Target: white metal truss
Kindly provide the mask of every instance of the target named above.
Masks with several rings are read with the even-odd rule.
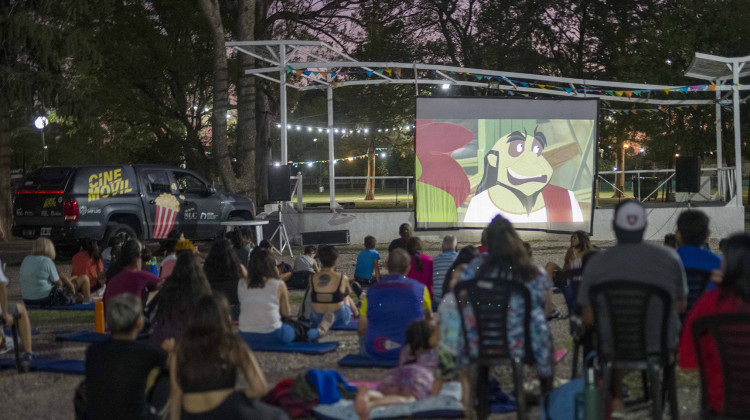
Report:
[[[287,111],[286,88],[290,87],[301,91],[326,89],[328,106],[329,184],[331,210],[335,208],[333,104],[333,91],[335,87],[391,84],[396,85],[414,85],[416,94],[419,95],[419,85],[448,85],[487,89],[501,89],[513,94],[592,98],[598,98],[605,101],[635,104],[674,105],[715,105],[717,118],[717,167],[722,168],[721,125],[721,106],[732,104],[734,115],[736,156],[741,156],[739,103],[745,103],[750,97],[740,98],[740,92],[750,91],[750,86],[740,86],[739,78],[750,75],[750,65],[743,70],[750,57],[727,58],[697,53],[685,76],[712,81],[710,92],[702,90],[685,90],[685,86],[605,81],[428,64],[393,62],[361,62],[322,41],[266,40],[226,42],[226,46],[240,53],[248,54],[269,67],[246,69],[244,73],[280,83],[281,131],[281,161],[287,163]],[[737,159],[736,205],[742,205],[742,189],[740,159]],[[661,92],[685,92],[687,99],[661,99]],[[338,82],[334,76],[343,70],[345,74]],[[291,73],[298,75],[298,79],[289,81],[287,76]],[[366,81],[355,76],[366,73]],[[632,92],[645,92],[645,96],[633,95]],[[604,94],[616,90],[618,95]],[[622,91],[628,91],[631,95],[622,95]]]

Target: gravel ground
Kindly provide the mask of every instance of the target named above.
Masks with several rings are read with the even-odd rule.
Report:
[[[31,373],[19,376],[13,370],[0,371],[0,390],[3,419],[56,419],[73,417],[72,399],[74,388],[83,379],[79,376],[47,373]],[[296,375],[310,368],[337,369],[350,381],[376,381],[384,373],[383,369],[355,369],[338,367],[335,362],[348,353],[358,351],[356,332],[332,331],[320,341],[337,341],[341,344],[336,351],[325,355],[313,356],[293,354],[255,353],[269,382],[273,384],[284,378]],[[93,312],[89,324],[54,324],[39,326],[41,334],[34,336],[34,352],[40,356],[83,360],[86,348],[84,344],[55,342],[54,337],[58,334],[93,328]],[[700,394],[698,374],[678,371],[678,394],[682,419],[698,418]],[[18,283],[18,264],[29,242],[22,243],[0,244],[0,255],[4,261],[10,261],[6,273],[10,279],[10,299],[21,299]],[[562,258],[568,245],[566,237],[560,236],[561,240],[531,242],[535,261],[543,265],[550,260],[562,265]],[[556,348],[572,350],[572,341],[568,331],[568,319],[550,321]],[[352,277],[355,262],[359,247],[342,247],[339,268]],[[649,416],[648,405],[630,399],[629,403],[630,411],[627,418],[645,418]],[[570,379],[572,351],[557,364],[556,377],[563,379]],[[627,380],[635,397],[641,397],[638,375],[630,375]],[[509,391],[512,387],[507,370],[500,369],[496,372]],[[426,252],[430,255],[438,255],[439,244],[429,243]],[[565,313],[565,307],[562,295],[555,294],[554,303]],[[58,268],[63,272],[70,272],[69,263],[61,263]],[[515,418],[515,415],[493,415],[492,419]],[[596,242],[596,246],[607,247],[614,244],[610,242]],[[532,408],[530,417],[535,418],[539,415],[537,408]],[[291,296],[302,296],[302,291],[292,291]],[[533,378],[533,370],[527,369],[527,378]],[[288,253],[284,261],[291,262]],[[380,249],[381,255],[385,254],[384,249]]]

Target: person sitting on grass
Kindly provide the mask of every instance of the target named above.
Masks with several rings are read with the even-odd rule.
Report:
[[[703,212],[699,210],[688,210],[682,212],[678,217],[675,235],[677,247],[676,252],[680,257],[685,269],[695,269],[710,273],[721,269],[721,258],[703,247],[710,235],[709,222],[708,216]],[[705,290],[708,291],[712,290],[716,287],[717,283],[711,281],[707,283]]]
[[[204,296],[211,294],[212,289],[207,280],[195,254],[185,253],[178,257],[175,267],[172,273],[164,282],[159,292],[154,298],[152,304],[155,312],[152,318],[153,329],[149,339],[149,345],[158,346],[166,339],[172,338],[177,339],[192,321],[194,317],[196,303]]]
[[[372,359],[379,360],[398,360],[401,349],[405,342],[405,333],[408,326],[415,321],[432,318],[432,305],[429,292],[423,284],[406,277],[409,267],[410,256],[403,249],[397,248],[389,253],[387,266],[390,273],[382,277],[380,281],[369,287],[367,295],[362,299],[358,327],[358,334],[360,338],[360,352]]]
[[[30,255],[24,258],[21,265],[19,274],[21,289],[21,294],[26,305],[48,305],[52,304],[50,293],[54,287],[67,287],[76,297],[77,302],[88,302],[90,298],[90,285],[88,276],[84,275],[69,277],[59,273],[53,261],[56,255],[54,244],[48,238],[38,238],[33,243]]]
[[[433,296],[433,259],[424,253],[423,246],[421,239],[417,237],[411,237],[407,244],[407,250],[411,257],[410,269],[406,276],[417,281],[427,287],[431,297]]]
[[[280,262],[274,258],[275,263],[279,272],[278,278],[285,283],[288,282],[292,275],[291,269],[287,270],[285,268],[290,266],[284,262]],[[267,251],[272,257],[275,253],[279,253],[278,251],[268,240],[264,239],[253,250],[253,252],[262,251],[260,250]],[[250,259],[252,259],[252,255],[251,253]],[[248,265],[249,267],[249,260]]]
[[[437,331],[430,320],[422,320],[411,323],[407,328],[405,344],[401,349],[399,357],[399,366],[389,371],[380,379],[377,390],[369,390],[366,385],[359,387],[354,406],[360,419],[369,419],[369,411],[376,407],[407,403],[426,398],[432,395],[434,376],[434,371],[437,365],[437,356],[435,350],[438,338]]]
[[[141,256],[142,262],[142,270],[151,273],[156,276],[159,274],[157,261],[152,252],[149,248],[144,246],[142,252]]]
[[[377,242],[375,237],[369,235],[364,238],[364,243],[365,249],[358,254],[356,262],[354,277],[354,281],[362,286],[366,286],[378,281],[381,277],[379,265],[380,257],[379,253],[375,248]]]
[[[457,240],[455,236],[451,235],[447,235],[443,238],[442,247],[442,252],[433,259],[433,297],[434,301],[439,301],[442,297],[443,282],[446,277],[446,272],[451,266],[458,255],[457,248]]]
[[[142,313],[141,299],[132,293],[121,293],[111,299],[106,310],[107,325],[112,335],[108,340],[91,344],[86,351],[86,360],[85,364],[86,380],[87,419],[93,420],[102,419],[157,419],[156,408],[152,407],[147,399],[147,383],[153,370],[164,368],[167,360],[167,351],[174,346],[174,340],[169,340],[162,343],[162,348],[156,348],[135,340],[145,323]]]
[[[273,256],[266,250],[255,250],[250,260],[248,279],[238,284],[238,296],[240,303],[239,330],[247,335],[250,342],[260,343],[288,344],[294,341],[315,341],[326,333],[336,319],[331,311],[324,315],[316,328],[306,328],[290,319],[291,313],[288,290],[285,283],[278,278],[279,274]]]
[[[230,242],[222,238],[220,238],[214,242],[204,263],[202,269],[211,287],[214,292],[220,292],[225,295],[228,300],[231,307],[233,308],[239,305],[237,293],[239,282],[247,278],[247,271],[244,263],[241,262],[232,248]],[[236,313],[240,313],[238,307]]]
[[[234,332],[228,303],[221,293],[202,297],[196,306],[195,320],[177,343],[169,362],[170,380],[170,420],[233,419],[287,419],[286,415],[281,409],[267,405],[258,400],[269,391],[266,379],[251,350],[243,340]],[[241,388],[238,388],[238,374],[243,377]]]
[[[408,223],[402,223],[399,227],[399,238],[394,239],[389,245],[388,250],[390,252],[397,248],[400,248],[406,251],[407,247],[408,240],[412,237],[412,226]]]
[[[333,246],[328,245],[320,248],[318,255],[321,261],[322,269],[311,277],[311,320],[314,325],[318,325],[323,319],[327,313],[333,313],[335,320],[332,327],[342,327],[347,325],[353,317],[359,317],[358,308],[350,296],[351,290],[349,279],[345,274],[336,271],[339,254],[338,250]]]
[[[176,252],[175,248],[179,239],[179,234],[173,230],[168,236],[167,240],[164,243],[164,248],[165,256],[160,265],[159,273],[159,277],[163,279],[169,276],[174,268],[177,259]]]
[[[97,292],[100,297],[106,282],[106,278],[101,253],[97,244],[96,240],[90,239],[84,239],[81,245],[80,251],[72,257],[71,267],[71,275],[74,276],[86,275],[90,281],[90,292]]]
[[[111,263],[115,260],[118,253],[124,241],[123,241],[122,237],[116,236],[110,238],[105,249],[101,253],[101,257],[103,264],[103,270],[106,274],[111,267]]]
[[[249,262],[249,256],[252,251],[256,246],[257,241],[255,232],[252,228],[248,227],[242,227],[240,230],[242,241],[246,250],[248,254],[248,260]],[[245,264],[248,262],[243,262]]]
[[[570,238],[570,245],[564,257],[564,263],[562,267],[553,262],[548,262],[545,268],[549,279],[553,280],[558,276],[556,283],[562,285],[563,279],[559,278],[560,274],[576,270],[580,271],[582,264],[582,259],[583,255],[590,251],[592,247],[589,237],[587,233],[579,230],[574,232]],[[579,272],[575,275],[569,279],[577,282],[581,280],[581,276]]]
[[[321,271],[315,258],[317,250],[315,246],[309,245],[304,248],[304,254],[300,255],[295,259],[290,279],[286,283],[289,288],[303,289],[307,288],[310,275]]]
[[[9,328],[16,324],[24,349],[20,359],[20,368],[21,372],[28,372],[34,359],[32,348],[31,327],[29,317],[24,304],[19,302],[9,301],[7,287],[9,281],[4,272],[2,263],[0,260],[0,328],[4,327]],[[0,354],[8,352],[14,349],[12,338],[4,336],[4,333],[0,329]]]
[[[140,297],[143,305],[145,306],[149,297],[149,293],[159,289],[164,280],[160,279],[152,274],[141,269],[142,260],[141,259],[141,245],[139,241],[135,239],[131,239],[123,244],[118,262],[123,267],[120,272],[109,281],[103,299],[105,307],[108,306],[109,301],[119,294],[126,293],[131,293]]]

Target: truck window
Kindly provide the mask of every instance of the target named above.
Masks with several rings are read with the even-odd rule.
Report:
[[[145,175],[146,179],[147,187],[150,193],[154,194],[165,193],[172,193],[171,189],[170,184],[168,177],[167,172],[162,170],[163,171],[147,171]]]
[[[190,173],[174,171],[174,175],[176,184],[178,189],[180,193],[186,193],[199,194],[203,193],[206,189],[205,183]]]

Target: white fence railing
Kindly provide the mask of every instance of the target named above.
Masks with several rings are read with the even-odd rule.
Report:
[[[608,185],[626,197],[633,198],[643,201],[653,198],[658,197],[660,188],[673,192],[671,185],[675,178],[675,169],[659,169],[657,170],[604,171],[598,172],[598,180]],[[702,168],[699,198],[706,193],[703,201],[720,201],[727,202],[733,198],[736,192],[735,183],[735,167],[725,167],[723,168]],[[620,189],[617,185],[616,178],[617,174],[625,174],[625,183],[632,183],[632,194],[626,193],[627,188]],[[602,193],[602,188],[597,188],[597,194]],[[654,179],[657,179],[655,188]]]

